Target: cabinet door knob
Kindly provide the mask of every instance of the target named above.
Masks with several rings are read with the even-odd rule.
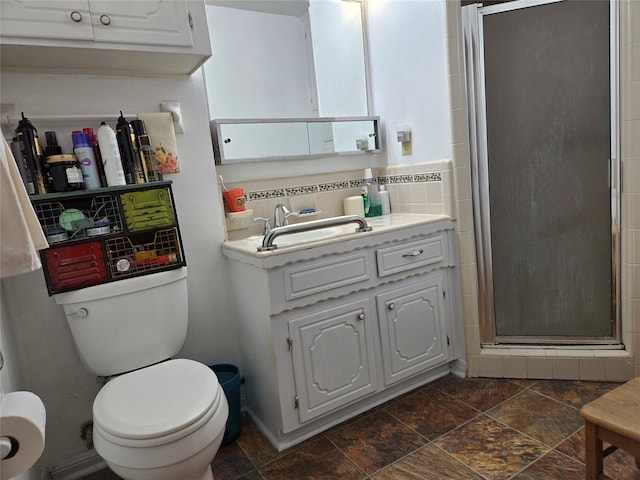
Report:
[[[360,313],[358,316],[359,321],[360,320],[364,320],[365,319],[365,315],[364,313]]]
[[[418,249],[420,250],[416,250],[410,253],[403,254],[402,257],[415,257],[420,255],[423,253],[423,249]]]
[[[391,310],[395,310],[396,307],[394,303],[392,303],[388,305],[388,309]]]
[[[82,21],[82,15],[80,12],[76,11],[72,11],[70,15],[70,17],[74,22],[78,23]]]
[[[109,16],[104,14],[100,16],[100,20],[102,24],[106,26],[110,24],[111,22],[111,20]]]

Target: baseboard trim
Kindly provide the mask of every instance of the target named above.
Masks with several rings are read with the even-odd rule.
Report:
[[[66,460],[61,464],[49,468],[49,478],[52,480],[76,480],[106,468],[107,466],[103,459],[93,450],[77,455]]]

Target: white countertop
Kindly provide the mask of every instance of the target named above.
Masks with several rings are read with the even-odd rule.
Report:
[[[451,220],[449,216],[442,215],[393,213],[385,216],[366,218],[367,223],[373,230],[369,232],[356,232],[357,223],[332,227],[332,232],[330,237],[291,244],[286,243],[286,235],[282,235],[276,238],[274,244],[279,246],[271,251],[258,251],[257,247],[262,244],[262,235],[249,237],[241,240],[227,241],[223,242],[223,254],[229,258],[247,261],[251,263],[279,256],[288,255],[292,253],[349,242],[353,240],[365,243],[375,242],[378,235],[443,221]]]

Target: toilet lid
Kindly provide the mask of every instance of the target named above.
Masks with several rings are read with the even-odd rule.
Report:
[[[117,377],[108,382],[99,392],[93,404],[93,420],[104,430],[118,437],[133,439],[146,439],[164,436],[183,429],[197,421],[211,409],[221,391],[215,373],[208,367],[195,361],[184,359],[174,359]]]

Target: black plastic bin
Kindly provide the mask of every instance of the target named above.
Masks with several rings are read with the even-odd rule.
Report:
[[[223,390],[226,396],[229,408],[229,414],[223,439],[222,445],[226,445],[234,440],[239,436],[241,427],[241,401],[240,386],[241,380],[239,370],[237,366],[230,364],[217,364],[209,367],[214,371]]]

